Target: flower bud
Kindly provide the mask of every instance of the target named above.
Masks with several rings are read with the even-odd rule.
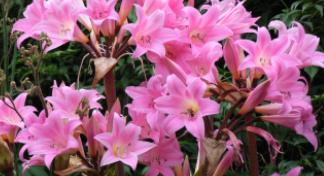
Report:
[[[128,16],[131,10],[133,5],[135,2],[135,0],[123,0],[121,4],[120,10],[119,13],[120,19],[119,24],[122,25],[124,23]]]

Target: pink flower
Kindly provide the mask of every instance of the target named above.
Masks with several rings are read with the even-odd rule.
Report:
[[[182,82],[179,78],[174,75],[172,75],[167,78],[166,88],[167,86],[167,94],[155,100],[156,107],[160,112],[168,114],[169,116],[173,118],[173,123],[179,127],[179,129],[184,126],[185,126],[188,131],[197,138],[204,138],[204,124],[203,117],[214,114],[217,114],[219,111],[219,104],[213,101],[208,98],[204,98],[204,94],[207,87],[205,83],[198,78],[188,78],[187,83]]]
[[[170,176],[174,176],[174,172],[173,172],[172,168],[179,165],[183,162],[183,155],[180,149],[180,146],[176,138],[162,138],[157,144],[156,142],[156,147],[151,150],[145,154],[141,155],[140,160],[142,163],[149,166],[148,172],[144,175],[149,176],[156,176],[160,174]]]
[[[239,48],[234,43],[233,39],[232,38],[228,38],[230,39],[227,39],[225,44],[224,47],[224,59],[226,64],[232,75],[234,80],[238,80],[240,78],[240,74],[239,65],[241,65],[243,52],[240,52]]]
[[[269,76],[271,80],[271,84],[268,91],[267,98],[268,99],[274,101],[281,101],[284,99],[290,99],[291,95],[295,95],[297,94],[301,96],[302,97],[307,94],[308,90],[307,85],[302,81],[302,77],[300,76],[300,72],[298,68],[293,66],[287,66],[283,64],[277,64],[273,65],[271,72],[269,72],[268,76]]]
[[[133,102],[127,106],[130,110],[147,114],[151,112],[156,112],[154,100],[159,97],[161,96],[164,91],[164,78],[160,75],[156,75],[152,77],[151,77],[147,83],[142,84],[142,86],[130,86],[126,88],[126,92],[133,100]]]
[[[52,90],[52,96],[46,97],[46,100],[52,105],[54,110],[59,111],[62,113],[64,118],[68,118],[71,119],[75,118],[79,118],[77,114],[76,114],[78,109],[83,109],[82,104],[84,103],[88,105],[90,109],[101,109],[101,105],[97,102],[104,97],[95,90],[88,90],[84,89],[76,90],[74,84],[70,85],[72,86],[67,86],[63,83],[58,87],[55,81]]]
[[[319,66],[323,68],[324,68],[324,53],[316,51],[318,47],[320,39],[316,36],[309,34],[305,33],[305,31],[303,27],[300,23],[296,22],[295,23],[295,24],[292,28],[288,29],[284,23],[280,21],[272,21],[269,25],[269,26],[278,30],[279,32],[279,36],[288,36],[289,40],[290,46],[289,50],[287,52],[291,55],[297,58],[299,62],[298,65],[299,68],[302,68],[310,66]]]
[[[31,37],[35,39],[38,39],[38,33],[34,30],[36,25],[38,24],[45,18],[45,14],[44,12],[46,11],[45,4],[45,0],[33,0],[33,2],[29,5],[27,7],[24,13],[24,18],[17,21],[13,26],[12,32],[18,31],[24,33],[18,38],[17,43],[17,47],[20,47],[21,43],[28,38]]]
[[[57,156],[63,154],[72,153],[78,151],[80,146],[78,140],[74,136],[74,130],[82,123],[78,120],[72,120],[67,122],[60,117],[60,113],[56,112],[52,112],[46,120],[44,124],[36,124],[30,127],[29,130],[30,134],[34,136],[34,140],[32,142],[25,144],[28,148],[29,154],[36,156],[44,156],[44,161],[47,167],[50,168],[53,161]]]
[[[215,66],[215,62],[219,60],[219,59],[222,55],[222,48],[220,44],[216,42],[210,42],[203,45],[198,52],[193,54],[192,58],[187,58],[186,61],[188,69],[188,74],[191,75],[203,78],[212,82],[214,82],[218,79],[214,77],[214,76],[213,72],[217,72],[217,70]]]
[[[192,7],[187,7],[184,9],[188,19],[188,27],[183,30],[182,32],[183,36],[180,38],[185,42],[187,42],[199,47],[208,42],[214,41],[214,42],[222,40],[232,35],[233,34],[231,30],[224,26],[217,24],[217,20],[220,14],[220,13],[217,7],[213,7],[209,8],[207,12],[205,14],[201,15],[199,11],[196,9]]]
[[[266,73],[271,69],[273,64],[280,61],[280,64],[285,64],[293,66],[296,65],[296,61],[293,57],[286,54],[285,51],[289,48],[289,43],[287,42],[288,38],[284,36],[280,37],[276,39],[272,40],[270,35],[267,29],[262,27],[257,30],[257,39],[256,43],[249,40],[237,40],[236,43],[249,54],[243,61],[240,66],[240,71],[249,68],[255,68],[262,73]]]
[[[93,25],[94,31],[95,29],[96,34],[99,34],[99,29],[105,26],[102,26],[106,20],[112,20],[116,21],[119,20],[119,17],[116,11],[115,10],[116,0],[87,0],[87,6],[86,13],[90,18]]]
[[[155,53],[161,57],[165,55],[165,50],[164,43],[171,41],[176,39],[175,31],[164,27],[164,23],[165,15],[163,11],[159,10],[154,11],[151,15],[147,16],[146,17],[143,10],[140,6],[136,6],[137,22],[134,24],[128,24],[124,26],[125,29],[131,32],[132,36],[131,40],[136,44],[136,49],[133,54],[133,57],[139,57],[148,52],[149,51]]]
[[[129,166],[135,171],[137,164],[138,160],[138,156],[152,149],[155,145],[151,143],[142,141],[139,140],[139,136],[141,131],[140,127],[133,124],[126,125],[126,120],[121,117],[117,113],[114,115],[113,126],[113,131],[110,133],[103,133],[99,134],[94,138],[102,144],[108,149],[102,158],[101,162],[101,166],[108,165],[120,161]]]
[[[46,12],[46,16],[34,29],[38,31],[39,33],[44,32],[51,39],[52,45],[46,50],[48,51],[56,48],[70,41],[75,41],[83,43],[88,43],[88,38],[83,33],[79,27],[78,28],[77,21],[79,16],[81,12],[85,10],[85,8],[82,0],[52,0],[48,2],[48,8]],[[59,6],[56,4],[60,4]]]
[[[4,101],[0,101],[0,135],[6,135],[8,138],[10,142],[14,142],[14,139],[16,135],[16,133],[19,128],[22,129],[26,126],[25,125],[24,119],[25,120],[29,118],[34,118],[36,115],[33,113],[37,110],[32,106],[25,106],[25,102],[27,97],[27,93],[22,93],[13,101],[14,105],[7,97]],[[19,114],[16,114],[18,113],[11,108],[15,107]]]
[[[250,12],[247,11],[243,5],[244,1],[234,1],[230,0],[224,1],[220,1],[216,0],[218,1],[212,1],[212,6],[216,6],[221,12],[221,14],[218,19],[218,24],[228,27],[233,33],[233,37],[238,38],[240,37],[240,34],[251,32],[252,32],[251,26],[255,25],[255,23],[258,19],[259,18],[254,18],[252,17]],[[209,8],[211,7],[206,7]]]

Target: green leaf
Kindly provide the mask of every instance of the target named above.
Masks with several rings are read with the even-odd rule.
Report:
[[[318,169],[324,174],[324,162],[320,160],[316,160],[316,164]]]
[[[304,69],[306,73],[307,73],[310,78],[311,82],[313,80],[317,73],[318,73],[319,69],[318,67],[308,67]]]

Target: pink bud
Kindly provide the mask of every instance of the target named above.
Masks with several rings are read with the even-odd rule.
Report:
[[[270,85],[270,80],[266,81],[257,86],[254,90],[250,92],[246,100],[241,108],[239,112],[239,114],[245,114],[250,111],[256,106],[262,102],[263,102],[264,98],[266,97],[267,91]]]
[[[135,3],[135,0],[123,0],[121,4],[120,10],[119,13],[120,19],[119,24],[122,25],[127,18],[127,17],[129,14],[132,8],[134,3]]]

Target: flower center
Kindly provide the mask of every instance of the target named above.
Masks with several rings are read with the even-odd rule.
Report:
[[[200,32],[196,30],[195,30],[191,32],[190,33],[189,35],[191,40],[196,43],[204,43],[205,38],[204,34],[203,34]]]
[[[123,158],[124,157],[125,157],[128,152],[128,150],[127,146],[115,144],[113,146],[113,151],[112,151],[114,156]]]
[[[186,115],[187,113],[190,117],[194,117],[196,115],[200,108],[199,109],[199,104],[194,100],[188,99],[190,100],[186,100],[184,104],[185,112]]]
[[[150,46],[151,44],[151,37],[147,35],[148,36],[142,36],[140,37],[140,41],[142,44],[142,45],[146,46]]]
[[[60,36],[64,37],[64,36],[68,35],[68,32],[69,34],[72,30],[70,26],[66,24],[61,24],[59,28],[59,32]]]

